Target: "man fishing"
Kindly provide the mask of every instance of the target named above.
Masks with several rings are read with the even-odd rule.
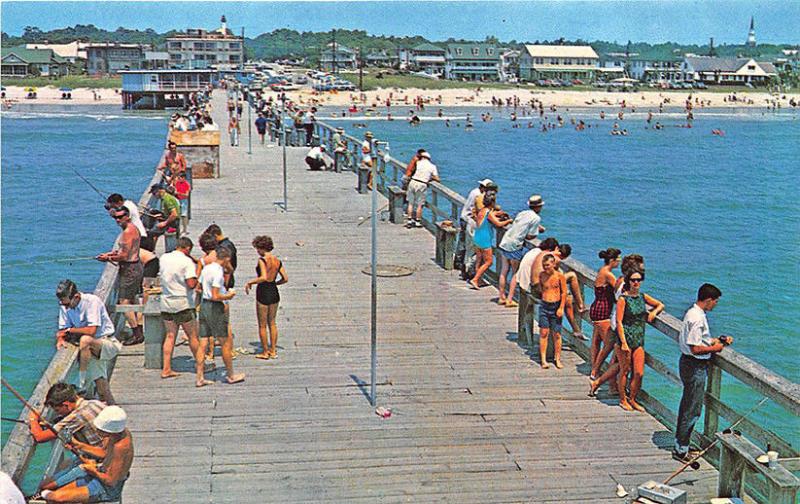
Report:
[[[119,208],[114,208],[110,213],[122,230],[119,242],[120,249],[98,255],[97,259],[101,261],[112,261],[117,263],[119,268],[118,279],[118,304],[125,305],[136,304],[138,295],[142,292],[142,284],[144,269],[139,253],[141,235],[136,226],[132,224],[128,208],[124,206]],[[136,312],[126,312],[125,316],[132,331],[132,337],[122,343],[127,346],[143,343],[144,339],[143,328],[137,319]]]
[[[56,333],[56,349],[66,348],[68,344],[78,345],[79,349],[79,388],[85,388],[87,379],[94,381],[100,400],[112,406],[115,402],[108,381],[108,361],[116,357],[122,345],[115,337],[115,328],[102,300],[94,294],[79,292],[75,283],[67,279],[59,283],[56,290],[56,296],[60,303],[58,322],[59,329]]]

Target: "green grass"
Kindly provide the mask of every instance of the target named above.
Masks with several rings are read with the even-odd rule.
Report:
[[[364,91],[375,90],[379,88],[389,89],[390,88],[397,88],[401,89],[414,88],[435,90],[440,89],[455,89],[474,88],[478,86],[483,88],[502,89],[516,89],[516,85],[491,82],[468,82],[445,80],[435,80],[413,75],[404,74],[392,75],[385,75],[379,79],[375,75],[365,74],[363,77]],[[339,74],[340,77],[353,83],[358,87],[359,81],[358,74]]]
[[[55,79],[46,77],[4,78],[2,82],[3,86],[38,87],[52,86],[56,88],[66,87],[75,89],[78,88],[100,88],[104,89],[121,87],[121,77],[101,77],[97,78],[86,76],[66,76]]]

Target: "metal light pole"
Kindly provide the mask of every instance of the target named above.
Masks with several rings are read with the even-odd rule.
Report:
[[[372,407],[376,405],[376,387],[377,353],[376,349],[377,335],[377,218],[377,186],[378,182],[377,177],[377,142],[373,141],[371,147],[373,154],[371,158],[372,162],[371,172],[372,176],[371,201],[371,316],[371,360],[370,383],[370,399]]]
[[[252,126],[251,113],[250,92],[248,86],[246,97],[247,95],[248,115],[248,155],[252,155]]]
[[[286,144],[287,142],[285,108],[285,92],[281,98],[282,103],[281,120],[281,127],[283,135],[282,149],[283,187],[283,208],[286,213],[288,211],[287,192],[287,157]]]

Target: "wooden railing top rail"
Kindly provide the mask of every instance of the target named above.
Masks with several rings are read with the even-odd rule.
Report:
[[[0,466],[16,483],[20,484],[24,476],[31,458],[35,450],[35,444],[30,434],[29,428],[25,424],[17,423],[10,434],[0,458]],[[65,349],[57,350],[41,377],[28,401],[35,407],[42,408],[47,393],[51,386],[57,382],[65,380],[77,361],[78,350],[73,346],[69,346]],[[117,278],[118,268],[107,262],[93,292],[108,306],[112,306],[115,302],[111,297],[114,292]],[[147,206],[151,203],[152,197],[149,192],[150,185],[160,182],[162,175],[157,170],[139,200],[139,206]],[[29,414],[28,409],[23,409],[18,419],[26,422]],[[53,413],[49,408],[43,408],[42,413],[46,418]],[[161,164],[167,151],[165,149],[158,163]],[[118,244],[118,237],[113,244],[115,248]]]

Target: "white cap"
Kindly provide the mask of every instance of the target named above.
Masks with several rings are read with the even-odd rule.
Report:
[[[418,155],[422,158],[426,158],[430,160],[431,158],[430,154],[426,151],[421,153]]]
[[[117,406],[108,406],[101,411],[94,420],[93,423],[98,430],[109,433],[119,433],[124,431],[126,427],[127,415],[121,407]]]
[[[489,185],[493,184],[493,182],[491,179],[487,178],[480,181],[479,180],[479,185],[485,187],[486,187]]]

